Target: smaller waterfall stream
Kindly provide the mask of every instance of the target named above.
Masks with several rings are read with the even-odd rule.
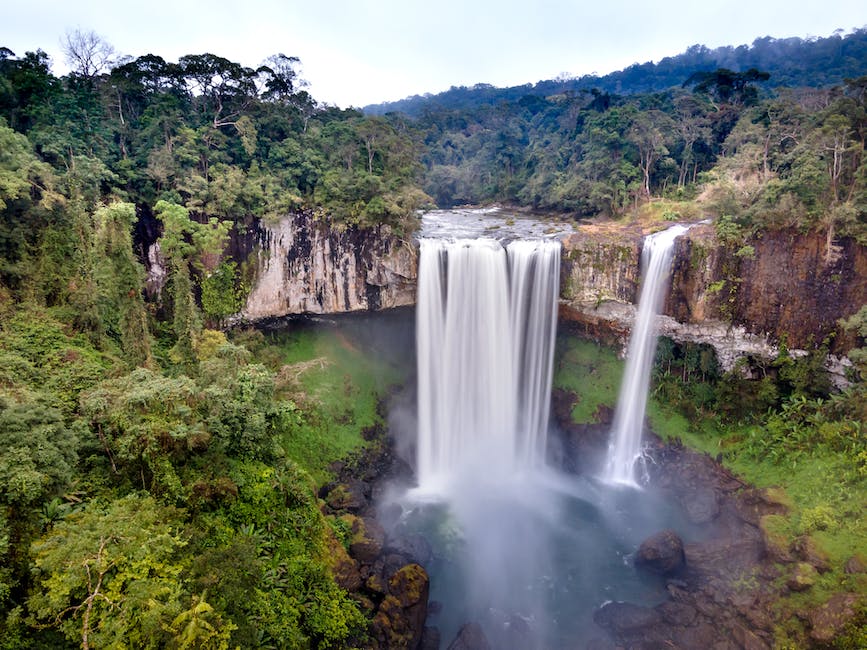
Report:
[[[638,305],[638,310],[628,346],[626,366],[614,418],[606,466],[602,477],[606,482],[634,486],[638,485],[635,478],[635,465],[642,454],[642,430],[648,395],[650,377],[657,341],[655,322],[667,287],[674,240],[688,230],[687,226],[677,225],[663,231],[650,235],[645,239],[641,257],[643,271],[641,292]]]

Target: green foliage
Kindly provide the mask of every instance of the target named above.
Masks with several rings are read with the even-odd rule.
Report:
[[[201,289],[201,302],[204,315],[210,320],[218,322],[224,318],[238,312],[243,306],[243,297],[237,289],[236,264],[231,261],[221,263],[212,273],[202,278],[200,285]]]
[[[572,419],[577,423],[596,423],[600,408],[614,408],[624,364],[617,357],[613,350],[573,337],[561,337],[558,343],[558,350],[555,356],[557,360],[553,380],[553,386],[558,389],[569,391],[576,395],[577,399],[572,411]]]
[[[158,505],[152,498],[131,495],[104,507],[92,506],[68,517],[56,525],[50,533],[34,545],[36,586],[28,601],[33,623],[56,627],[70,640],[97,647],[132,646],[144,648],[162,647],[167,639],[164,625],[180,614],[180,566],[175,563],[176,553],[186,543],[177,532],[180,522],[178,512]]]
[[[150,347],[150,336],[142,293],[144,270],[133,253],[131,232],[135,219],[135,205],[128,203],[116,203],[99,208],[95,215],[96,224],[94,262],[100,314],[102,328],[117,339],[130,365],[153,365]]]
[[[103,451],[108,457],[114,470],[142,488],[172,500],[184,496],[175,465],[183,462],[189,454],[206,448],[211,436],[196,410],[201,400],[196,384],[187,377],[169,378],[144,368],[140,368],[127,375],[104,381],[81,395],[81,411],[89,421]]]
[[[228,343],[219,348],[203,369],[203,398],[208,405],[208,428],[221,442],[228,453],[234,456],[249,458],[270,458],[274,452],[274,437],[282,432],[296,417],[296,407],[291,401],[275,401],[275,375],[260,364],[239,364],[237,358],[237,348]]]
[[[279,422],[281,427],[280,444],[286,455],[308,469],[317,480],[324,481],[329,477],[328,466],[364,443],[359,433],[380,426],[379,400],[384,391],[399,380],[401,370],[390,362],[386,352],[377,352],[378,359],[369,352],[365,353],[341,330],[316,330],[307,328],[272,337],[262,356],[272,358],[271,366],[278,369],[276,380],[278,391],[298,405],[298,411],[284,410]]]
[[[834,511],[829,505],[821,504],[810,508],[804,509],[801,514],[800,521],[800,527],[803,533],[807,534],[821,530],[827,530],[835,526],[836,520]]]
[[[842,319],[839,324],[846,330],[854,331],[861,340],[861,343],[867,344],[867,305],[863,305],[855,314],[846,319]],[[854,348],[847,354],[857,369],[862,378],[867,376],[867,345]]]
[[[0,361],[0,385],[11,387],[28,387],[34,391],[45,391],[67,417],[77,408],[79,393],[105,377],[114,364],[112,359],[96,351],[90,342],[81,336],[68,334],[50,310],[22,305],[15,313],[0,321]]]
[[[12,395],[0,390],[0,487],[0,502],[16,508],[24,508],[44,500],[71,482],[77,457],[77,432],[68,428],[60,412],[38,396],[25,394]]]
[[[195,571],[197,584],[212,585],[216,599],[235,615],[239,628],[232,641],[243,646],[272,644],[279,647],[343,647],[350,638],[360,634],[366,624],[356,605],[334,583],[327,568],[327,539],[330,529],[318,508],[310,477],[289,460],[272,466],[251,462],[235,464],[230,476],[238,488],[238,497],[216,516],[210,516],[212,523],[230,524],[238,532],[223,539],[202,540],[210,549],[206,551],[209,562],[198,562]],[[222,527],[213,525],[215,534]],[[248,627],[255,620],[255,628]]]

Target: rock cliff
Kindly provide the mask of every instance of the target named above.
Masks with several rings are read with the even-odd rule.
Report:
[[[747,242],[747,247],[722,245],[710,225],[696,225],[676,241],[670,286],[659,325],[660,333],[680,341],[707,343],[713,345],[724,368],[731,368],[737,358],[745,355],[774,356],[782,340],[792,350],[813,348],[828,338],[832,352],[843,353],[856,342],[839,331],[837,320],[855,313],[867,300],[867,248],[847,239],[838,240],[829,253],[823,234],[787,231],[768,233]],[[639,259],[643,235],[640,231],[590,226],[564,238],[561,318],[576,322],[594,336],[624,341],[634,319],[639,280]],[[841,359],[832,356],[830,363],[841,363]],[[831,369],[843,374],[842,366]]]
[[[707,343],[713,345],[723,366],[730,369],[740,356],[773,357],[782,341],[792,350],[809,349],[828,339],[832,352],[841,355],[857,341],[839,331],[837,320],[855,313],[867,300],[867,248],[849,239],[838,240],[829,252],[823,234],[786,231],[765,234],[736,247],[719,242],[711,225],[697,224],[676,242],[670,287],[659,326],[661,333],[679,341]],[[414,304],[417,273],[417,248],[393,234],[387,227],[330,229],[305,212],[272,224],[254,224],[244,246],[258,256],[256,277],[241,317],[252,322],[295,314],[322,314],[385,309]],[[624,343],[631,329],[640,282],[640,256],[644,234],[639,228],[617,224],[580,225],[573,233],[563,236],[560,319],[574,322],[597,338]]]
[[[396,236],[385,226],[364,230],[356,228],[330,229],[317,222],[311,214],[301,213],[283,219],[275,224],[258,223],[255,235],[258,258],[256,278],[241,315],[245,319],[253,321],[296,314],[321,314],[384,309],[413,304],[415,299],[416,269],[416,250]]]

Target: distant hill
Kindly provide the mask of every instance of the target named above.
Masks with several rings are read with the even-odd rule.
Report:
[[[710,49],[702,45],[693,45],[681,54],[663,59],[657,63],[635,64],[625,69],[602,76],[588,75],[571,79],[550,80],[506,88],[498,88],[488,84],[456,87],[435,95],[417,95],[397,101],[365,106],[364,113],[380,115],[392,112],[400,112],[410,116],[418,116],[426,112],[444,110],[470,110],[475,107],[519,100],[527,95],[546,96],[596,89],[613,94],[630,94],[654,92],[680,85],[694,73],[725,68],[738,72],[754,67],[771,74],[769,86],[821,87],[839,84],[846,78],[856,78],[867,74],[867,26],[846,35],[835,34],[826,38],[757,38],[752,45],[728,46]]]

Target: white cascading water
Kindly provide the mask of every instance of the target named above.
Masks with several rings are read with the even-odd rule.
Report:
[[[650,375],[655,354],[657,337],[655,320],[660,308],[668,281],[672,251],[675,239],[687,230],[686,226],[678,225],[645,237],[641,258],[643,270],[642,287],[638,305],[638,311],[629,341],[625,371],[613,421],[612,435],[603,477],[605,482],[634,486],[638,486],[635,476],[635,466],[642,453],[642,430],[648,395]]]
[[[454,477],[481,470],[486,480],[505,478],[543,462],[548,422],[559,275],[560,242],[539,240],[511,242],[506,248],[493,239],[458,240],[421,239],[420,247],[417,317],[418,392],[418,475],[420,492],[435,495],[445,493]]]

